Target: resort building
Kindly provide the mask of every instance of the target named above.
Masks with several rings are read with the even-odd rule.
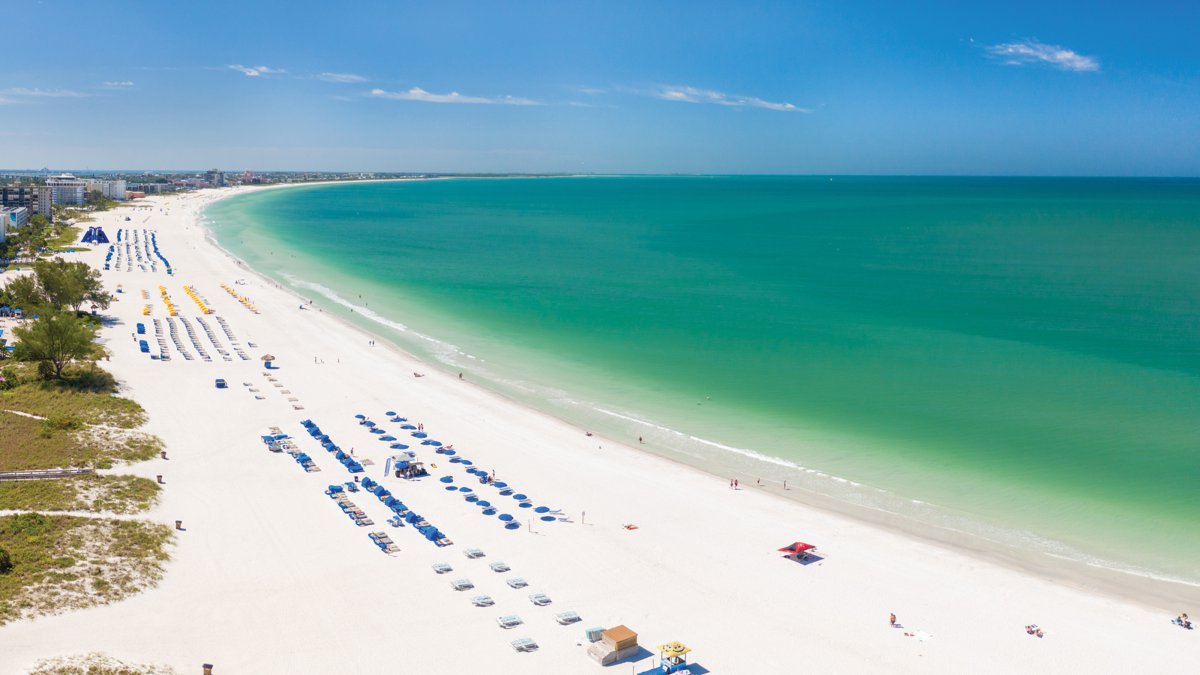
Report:
[[[7,230],[12,230],[26,225],[31,214],[30,209],[26,207],[0,207],[0,219]],[[3,241],[3,237],[0,237],[0,241]]]
[[[58,176],[49,177],[46,181],[46,185],[52,189],[52,204],[83,205],[85,201],[86,182],[70,174],[62,174]]]
[[[116,180],[94,179],[83,179],[85,183],[88,192],[99,192],[105,198],[119,201],[126,200],[127,182],[123,179]]]
[[[0,207],[0,244],[5,241],[7,232],[26,225],[30,216],[30,209],[23,207]]]
[[[0,208],[7,207],[24,207],[28,209],[29,215],[40,214],[49,220],[52,219],[53,190],[46,186],[9,186],[0,188]]]
[[[225,176],[224,172],[218,169],[211,169],[206,174],[206,179],[208,183],[214,187],[221,187],[225,186]]]

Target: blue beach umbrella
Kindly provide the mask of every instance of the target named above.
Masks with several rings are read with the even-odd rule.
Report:
[[[444,476],[439,479],[439,481],[445,483],[450,483],[454,480],[452,476]]]
[[[508,487],[507,483],[498,481],[493,484],[496,488],[502,489]]]
[[[398,440],[396,438],[396,437],[389,435],[384,435],[386,436],[382,436],[378,439],[381,441],[387,441],[389,442]]]
[[[521,508],[530,508],[532,507],[532,503],[528,502],[521,502],[521,503],[517,505]]]
[[[540,506],[535,509],[535,512],[540,513],[545,513],[549,512],[549,508],[545,506]]]
[[[402,443],[396,442],[397,443],[392,443],[389,447],[393,449],[401,449],[401,450],[410,448],[409,446]]]
[[[355,418],[362,420],[363,420],[367,419],[365,415],[360,413],[355,415]]]
[[[461,463],[468,466],[473,464],[474,463],[470,460],[466,459],[460,459]]]
[[[466,501],[470,502],[474,502],[478,501],[478,496],[477,496],[473,494],[466,494],[464,498]]]
[[[504,527],[509,530],[514,530],[520,528],[520,524],[516,522],[508,522]]]
[[[526,495],[522,493],[518,493],[511,496],[516,500],[526,500],[528,499],[527,495]]]
[[[447,455],[451,455],[451,456],[456,454],[456,451],[452,449],[446,449],[448,450],[443,450],[442,453]]]
[[[396,422],[407,422],[408,418],[403,417],[399,416],[395,416],[391,421]]]
[[[469,492],[473,492],[472,488],[466,487],[459,487],[459,491],[464,493]]]
[[[508,522],[513,520],[515,518],[511,515],[506,513],[505,514],[501,514],[497,517],[502,521]]]
[[[366,426],[371,427],[375,427],[376,423],[368,420],[368,421],[363,422],[363,425]]]
[[[484,508],[487,508],[491,506],[490,502],[482,500],[478,501],[477,505]]]
[[[394,416],[397,414],[393,411],[388,411],[384,414],[387,416],[392,417],[390,416]]]
[[[440,446],[443,444],[439,441],[431,439],[430,439],[426,441],[423,443],[429,445],[434,446]]]
[[[414,432],[411,434],[413,437],[420,438],[427,438],[427,434],[423,432]]]
[[[481,513],[486,516],[490,516],[495,515],[496,509],[488,507],[490,508],[484,508]]]
[[[407,430],[414,430],[418,428],[414,425],[410,424],[405,424],[400,428]]]
[[[557,519],[553,516],[543,516],[542,515],[541,520],[547,522],[552,522],[556,520]]]
[[[456,491],[456,489],[453,485],[449,485],[444,488],[444,489],[448,491]]]
[[[449,461],[452,463],[461,463],[461,459],[457,457],[452,457]]]

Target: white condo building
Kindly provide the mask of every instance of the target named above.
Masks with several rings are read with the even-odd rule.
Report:
[[[124,201],[126,198],[127,184],[125,180],[84,179],[87,192],[100,192],[103,197],[118,201]]]
[[[46,185],[52,189],[52,204],[84,205],[85,201],[86,182],[71,174],[63,174],[46,179]]]

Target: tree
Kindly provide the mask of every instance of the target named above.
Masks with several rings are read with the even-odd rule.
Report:
[[[12,280],[1,290],[4,297],[2,304],[7,304],[15,308],[21,308],[31,313],[37,309],[48,305],[49,301],[42,289],[36,277],[31,275],[25,275]]]
[[[35,273],[42,293],[56,310],[68,305],[77,313],[81,304],[88,302],[102,308],[108,308],[112,298],[103,290],[100,273],[83,262],[68,262],[59,256],[52,260],[36,262],[34,266]]]
[[[83,321],[72,314],[60,312],[50,312],[24,326],[14,328],[13,333],[19,340],[15,346],[14,354],[18,359],[38,362],[52,368],[54,379],[62,379],[63,368],[72,361],[85,358],[94,353],[94,330]]]

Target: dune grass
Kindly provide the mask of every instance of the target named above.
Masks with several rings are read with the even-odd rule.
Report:
[[[29,675],[173,675],[178,672],[169,666],[155,664],[135,664],[124,662],[100,653],[66,656],[41,660],[29,671]]]
[[[51,511],[83,511],[131,514],[148,510],[158,501],[160,486],[153,480],[134,476],[120,475],[116,476],[88,474],[68,478],[41,480],[0,481],[0,510]]]
[[[0,518],[0,548],[7,550],[12,562],[12,569],[0,575],[0,625],[23,617],[56,613],[115,601],[156,585],[162,574],[162,565],[168,559],[167,546],[171,539],[171,530],[165,525],[139,521],[23,513]]]

